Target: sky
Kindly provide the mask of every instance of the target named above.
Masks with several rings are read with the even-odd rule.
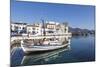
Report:
[[[94,31],[95,25],[95,6],[87,5],[79,5],[65,4],[49,3],[32,2],[26,2],[11,0],[11,21],[16,22],[21,22],[19,21],[27,23],[32,24],[35,22],[41,22],[41,18],[42,19],[46,21],[52,21],[59,22],[61,23],[66,22],[68,23],[70,27],[76,28],[89,29],[91,30],[92,28]]]

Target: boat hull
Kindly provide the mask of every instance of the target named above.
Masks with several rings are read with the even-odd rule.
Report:
[[[49,51],[62,48],[68,46],[68,44],[63,44],[65,45],[52,46],[38,46],[28,47],[24,47],[22,44],[21,46],[23,50],[25,53],[36,52]]]

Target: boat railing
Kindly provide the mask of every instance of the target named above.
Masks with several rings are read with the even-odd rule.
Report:
[[[24,47],[28,47],[41,46],[59,46],[64,45],[64,43],[58,44],[49,44],[51,43],[47,44],[42,44],[36,43],[38,44],[31,44],[26,43],[22,44]],[[67,42],[66,44],[68,44]]]

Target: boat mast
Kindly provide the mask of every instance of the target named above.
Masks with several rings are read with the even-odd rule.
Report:
[[[43,36],[47,35],[46,34],[45,29],[45,25],[44,20],[42,20],[43,28]]]

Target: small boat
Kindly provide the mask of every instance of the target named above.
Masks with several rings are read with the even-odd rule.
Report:
[[[26,53],[40,51],[38,52],[43,51],[48,51],[57,49],[62,48],[69,45],[71,43],[69,41],[71,40],[66,41],[66,43],[62,43],[62,42],[58,40],[50,41],[51,40],[47,41],[43,41],[42,43],[37,42],[39,43],[33,43],[35,42],[29,43],[25,43],[22,39],[21,44],[21,46],[24,52]]]

